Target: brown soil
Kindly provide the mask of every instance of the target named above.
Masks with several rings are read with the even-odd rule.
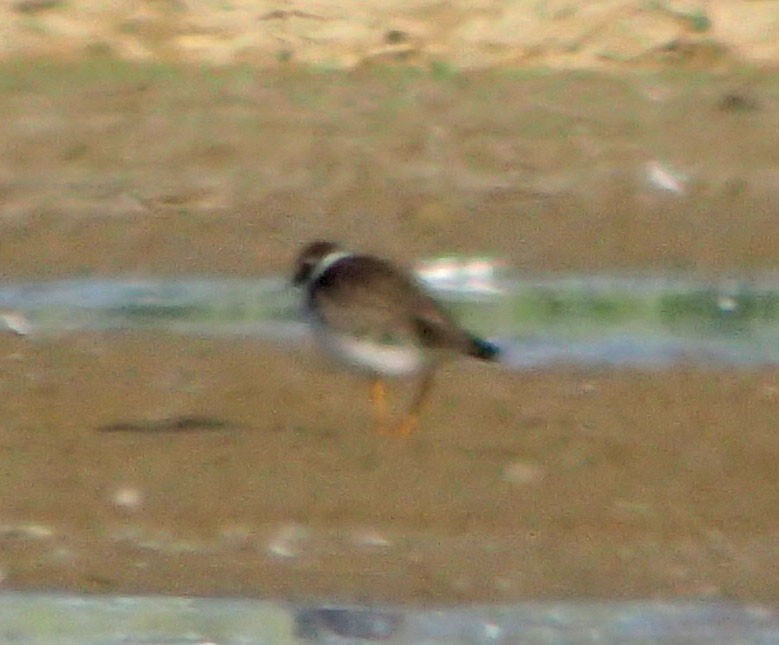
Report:
[[[777,372],[732,373],[685,370],[651,373],[512,373],[463,365],[451,366],[441,378],[419,434],[406,440],[373,434],[365,384],[310,360],[309,348],[287,352],[257,343],[114,334],[53,341],[3,340],[4,378],[2,545],[6,587],[111,592],[151,592],[427,602],[566,597],[658,597],[720,595],[774,602],[779,598],[777,583]],[[145,421],[186,417],[211,420],[198,429],[142,429]],[[138,430],[105,430],[118,422],[138,425]]]
[[[419,433],[404,441],[372,434],[366,384],[317,360],[312,348],[152,334],[111,333],[1,339],[3,414],[0,429],[0,564],[4,587],[377,600],[409,603],[556,597],[664,597],[714,595],[779,602],[779,433],[779,370],[676,369],[650,372],[565,370],[517,373],[470,363],[453,364],[442,374]],[[340,74],[169,71],[96,66],[5,70],[0,165],[0,258],[6,280],[93,274],[264,274],[286,272],[301,243],[315,236],[332,237],[406,261],[443,252],[498,253],[522,271],[677,271],[718,276],[776,269],[779,100],[775,76],[753,73],[726,76],[434,75],[387,69]],[[652,161],[685,175],[676,194],[653,186],[646,171]]]

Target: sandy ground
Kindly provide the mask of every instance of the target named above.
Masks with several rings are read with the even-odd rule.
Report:
[[[97,0],[13,0],[0,5],[0,59],[36,56],[70,59],[107,55],[133,61],[216,65],[243,64],[270,69],[298,64],[340,69],[395,62],[403,64],[451,66],[457,69],[490,69],[523,66],[592,69],[596,68],[629,69],[669,65],[703,69],[744,64],[776,66],[779,56],[779,8],[774,0],[738,2],[731,0],[667,0],[657,3],[640,0],[605,0],[583,3],[566,0],[456,0],[394,0],[385,3],[362,0],[164,0],[126,3]]]
[[[529,598],[710,596],[779,601],[778,372],[684,368],[652,372],[555,370],[521,374],[469,363],[451,365],[441,377],[419,434],[404,441],[372,434],[365,383],[330,368],[308,347],[146,334],[115,333],[48,338],[0,337],[0,571],[5,588],[217,594],[425,603]],[[598,75],[561,73],[469,74],[382,69],[343,73],[261,73],[244,68],[210,72],[92,62],[77,67],[23,64],[3,68],[0,139],[0,259],[6,281],[81,275],[262,275],[284,273],[301,244],[312,237],[331,237],[405,261],[446,252],[498,254],[522,271],[658,271],[723,276],[775,270],[779,247],[777,221],[779,86],[771,73]],[[105,431],[115,424],[135,424],[136,430]]]
[[[65,588],[84,591],[225,594],[416,603],[529,598],[718,596],[775,602],[779,528],[776,481],[778,384],[776,372],[732,373],[685,370],[651,373],[507,373],[491,366],[452,365],[441,378],[421,432],[407,440],[373,434],[365,384],[312,360],[308,347],[283,349],[252,343],[129,335],[73,336],[66,341],[4,340],[2,500],[4,585],[15,588]],[[107,430],[117,424],[200,417],[190,429]]]

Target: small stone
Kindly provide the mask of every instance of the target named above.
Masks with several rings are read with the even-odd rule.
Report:
[[[54,534],[53,530],[46,526],[34,524],[23,524],[19,525],[10,525],[0,526],[0,536],[5,538],[22,540],[26,539],[33,540],[39,540],[51,538]]]
[[[359,547],[370,548],[386,548],[390,546],[390,541],[374,529],[366,528],[368,529],[357,529],[352,532],[352,540],[353,544]]]
[[[543,466],[530,462],[517,461],[506,465],[503,471],[503,479],[511,484],[526,485],[536,483],[545,477],[546,470]]]
[[[125,510],[133,511],[139,508],[143,501],[143,495],[137,488],[131,487],[122,487],[114,492],[111,499],[115,506]]]
[[[301,551],[302,544],[308,536],[308,531],[302,526],[295,524],[281,526],[268,542],[267,547],[267,552],[274,556],[282,558],[293,558],[298,556]]]
[[[717,305],[719,309],[723,312],[732,312],[738,310],[738,303],[736,299],[731,296],[726,296],[725,295],[717,297]]]
[[[31,324],[25,315],[19,312],[14,312],[13,311],[0,313],[0,319],[8,330],[23,336],[28,335],[31,331]]]
[[[648,182],[657,189],[677,194],[682,194],[686,193],[686,186],[688,179],[684,174],[672,169],[668,166],[657,161],[651,161],[646,164],[646,173]]]

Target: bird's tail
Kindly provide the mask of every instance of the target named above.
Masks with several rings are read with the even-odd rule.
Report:
[[[497,360],[500,354],[500,350],[498,346],[488,341],[475,337],[470,337],[470,346],[467,353],[471,356],[480,359],[490,361]]]

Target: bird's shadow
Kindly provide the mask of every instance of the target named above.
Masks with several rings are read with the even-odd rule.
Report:
[[[238,430],[243,429],[241,425],[227,420],[214,417],[191,415],[183,415],[158,419],[142,419],[130,421],[123,421],[98,426],[97,431],[101,433],[146,433],[150,434],[167,433],[191,433]]]

